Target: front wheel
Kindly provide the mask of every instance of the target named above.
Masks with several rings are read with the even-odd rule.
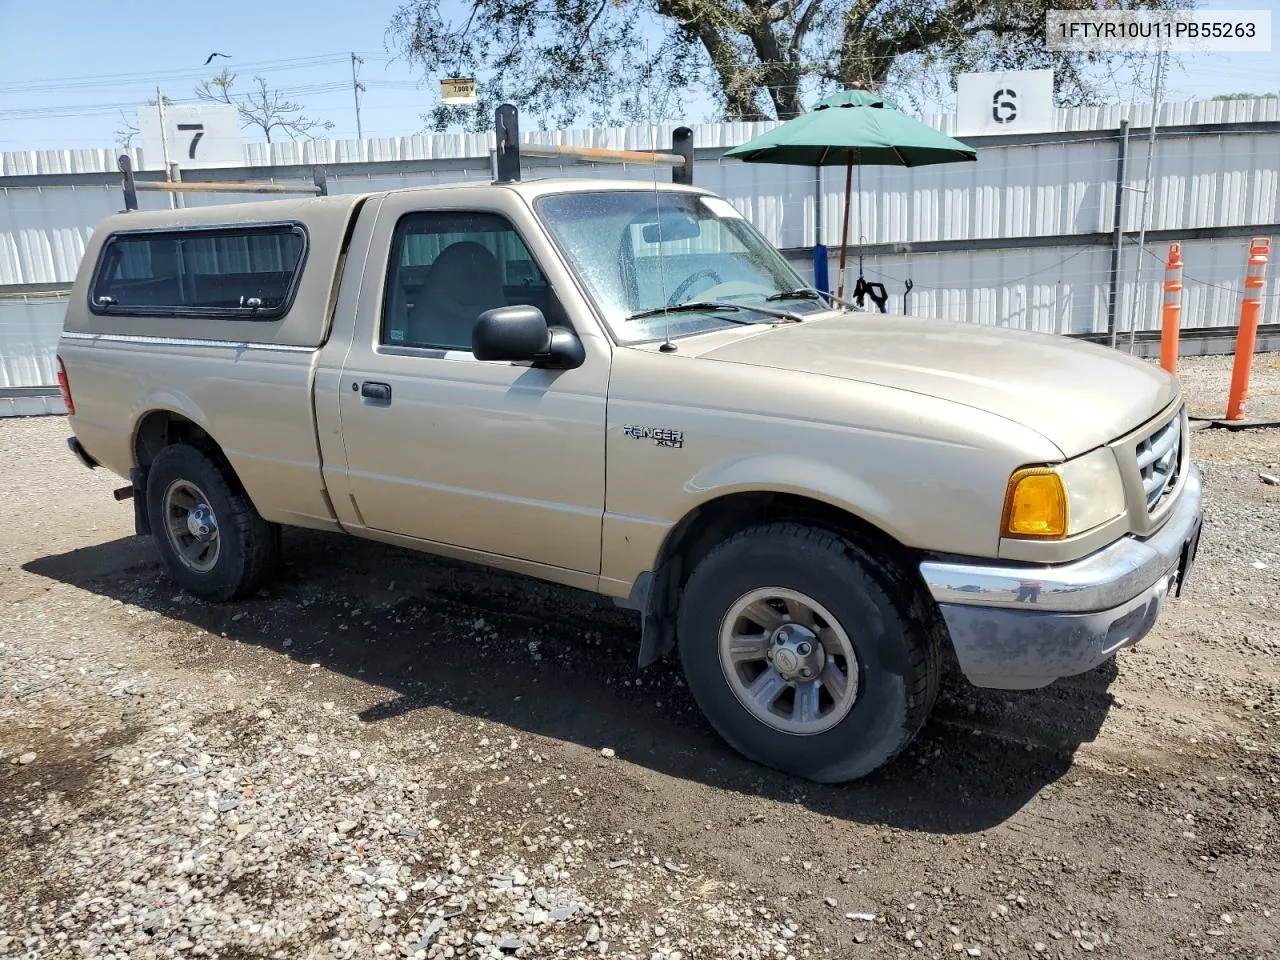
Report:
[[[211,600],[225,601],[244,596],[256,590],[274,570],[279,554],[279,527],[262,519],[224,460],[213,452],[180,443],[162,449],[151,464],[147,479],[147,506],[150,523],[160,556],[172,578],[192,594]]]
[[[831,532],[792,523],[777,523],[749,529],[721,543],[700,562],[687,583],[681,602],[678,628],[680,655],[692,694],[713,726],[731,746],[754,761],[819,782],[841,782],[865,776],[895,757],[919,731],[937,695],[941,666],[941,621],[916,582],[894,564]]]

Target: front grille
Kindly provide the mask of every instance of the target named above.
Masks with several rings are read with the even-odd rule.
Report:
[[[1135,451],[1148,511],[1152,514],[1176,486],[1180,472],[1183,418],[1180,414],[1138,444]]]

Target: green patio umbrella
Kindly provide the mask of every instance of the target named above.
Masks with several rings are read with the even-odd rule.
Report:
[[[866,164],[912,167],[933,164],[976,160],[976,150],[898,111],[896,106],[882,97],[860,89],[846,89],[823,99],[810,111],[726,152],[726,157],[752,162],[815,166],[846,165],[845,199],[837,296],[843,297],[853,166]]]

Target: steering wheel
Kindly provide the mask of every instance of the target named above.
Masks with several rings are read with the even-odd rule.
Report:
[[[675,306],[682,302],[683,296],[697,279],[704,277],[711,278],[716,285],[722,282],[720,275],[711,269],[700,269],[688,276],[675,290],[670,296],[667,302],[667,306]]]

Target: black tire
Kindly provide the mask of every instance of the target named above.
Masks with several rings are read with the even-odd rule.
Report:
[[[176,443],[161,450],[149,467],[146,492],[148,516],[159,554],[172,578],[188,592],[209,600],[228,601],[249,595],[259,588],[273,572],[278,562],[280,550],[280,531],[278,526],[263,520],[241,487],[233,472],[218,451]],[[198,571],[183,561],[169,533],[165,514],[164,499],[171,485],[180,481],[192,484],[203,493],[215,517],[219,543],[215,560],[207,571]]]
[[[711,724],[732,747],[753,761],[817,782],[834,783],[862,778],[889,762],[913,740],[932,708],[940,684],[943,623],[922,585],[896,564],[873,556],[865,547],[824,530],[795,523],[775,523],[748,529],[719,544],[696,567],[683,592],[679,610],[678,635],[680,655],[691,692]],[[823,732],[797,734],[777,729],[751,713],[738,698],[722,666],[718,649],[721,623],[738,599],[764,586],[798,591],[817,601],[838,621],[852,644],[858,663],[858,693],[845,717]]]

